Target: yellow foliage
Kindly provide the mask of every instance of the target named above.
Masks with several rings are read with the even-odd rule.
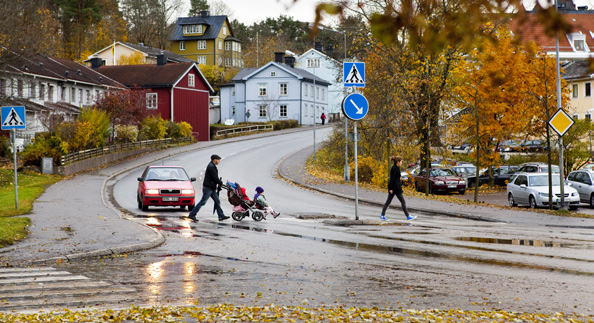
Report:
[[[192,126],[188,123],[184,121],[183,121],[179,123],[181,136],[185,138],[186,137],[191,137],[192,135],[192,130],[193,130]]]
[[[136,65],[145,64],[145,57],[143,53],[136,51],[128,55],[120,55],[116,61],[118,66],[119,65]]]

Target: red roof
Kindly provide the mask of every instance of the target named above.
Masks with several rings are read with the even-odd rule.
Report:
[[[100,73],[118,81],[128,87],[141,87],[148,88],[171,87],[183,77],[194,63],[192,62],[184,62],[180,63],[170,63],[163,65],[150,64],[136,65],[101,66],[96,70]]]

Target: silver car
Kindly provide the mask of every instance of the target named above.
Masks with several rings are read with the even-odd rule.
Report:
[[[594,206],[594,170],[581,169],[574,171],[570,172],[567,178],[567,182],[571,184],[578,192],[582,202],[588,203],[592,209]]]
[[[507,195],[510,206],[516,206],[522,204],[530,206],[531,208],[544,207],[548,207],[549,200],[548,173],[517,173],[510,181],[507,185]],[[579,206],[580,200],[578,191],[567,183],[564,186],[564,200],[571,210],[575,210]],[[560,202],[560,180],[559,176],[552,176],[552,190],[553,194],[552,201],[553,205],[558,205]]]

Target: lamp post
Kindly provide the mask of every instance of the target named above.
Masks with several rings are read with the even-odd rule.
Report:
[[[316,69],[317,61],[314,59],[312,59],[312,63],[314,75],[313,82],[313,95],[314,99],[313,116],[313,160],[316,160],[316,103],[317,105],[316,98]],[[313,56],[315,52],[312,52],[312,56]]]

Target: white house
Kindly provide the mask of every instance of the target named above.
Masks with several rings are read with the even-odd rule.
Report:
[[[345,96],[343,83],[342,80],[342,63],[328,56],[319,50],[313,49],[313,48],[300,55],[298,55],[287,51],[287,55],[292,55],[296,58],[295,67],[305,70],[325,80],[328,80],[331,84],[328,89],[328,110],[324,111],[327,113],[338,114],[342,114],[342,101]]]
[[[221,120],[233,119],[236,123],[248,121],[254,122],[261,121],[292,119],[298,120],[299,124],[306,125],[313,125],[313,122],[321,123],[320,117],[322,113],[328,113],[328,91],[331,83],[305,70],[294,67],[294,57],[284,57],[284,53],[275,53],[275,61],[258,68],[244,68],[232,79],[232,83],[220,86]]]
[[[3,55],[11,56],[9,62],[1,72],[0,77],[0,103],[4,106],[25,106],[25,129],[16,130],[16,148],[20,151],[29,143],[36,133],[48,131],[64,120],[72,120],[81,113],[81,108],[93,105],[105,92],[109,91],[126,89],[123,85],[76,62],[64,59],[46,56],[39,54],[31,58],[25,58],[7,50]]]

